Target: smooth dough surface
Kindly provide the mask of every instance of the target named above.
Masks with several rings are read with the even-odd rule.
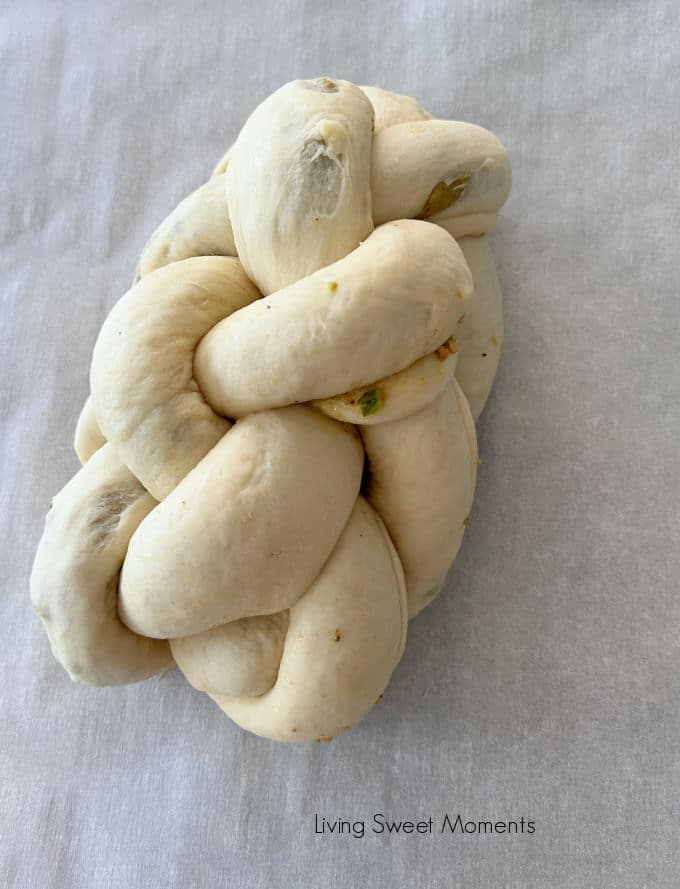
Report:
[[[215,166],[211,175],[211,179],[212,178],[219,176],[225,173],[227,169],[231,152],[233,146],[230,146],[223,155]]]
[[[474,293],[464,317],[457,327],[458,361],[455,375],[469,402],[473,417],[477,420],[485,405],[500,361],[504,334],[501,291],[493,255],[486,237],[478,238],[462,238],[458,242],[470,269],[474,284]]]
[[[330,553],[349,516],[360,487],[363,461],[361,442],[353,429],[332,421],[308,407],[293,407],[253,414],[238,422],[145,520],[132,537],[121,576],[120,613],[127,626],[152,637],[169,638],[194,634],[243,617],[279,612],[291,606],[309,587]]]
[[[227,203],[225,175],[220,175],[210,180],[184,199],[168,216],[154,232],[145,246],[138,263],[137,276],[141,278],[159,268],[174,262],[196,256],[237,256]]]
[[[321,79],[291,81],[267,98],[249,117],[230,152],[226,174],[228,202],[237,252],[249,276],[265,295],[278,290],[345,256],[370,234],[373,227],[370,189],[373,107],[364,93],[349,81]]]
[[[238,259],[221,257],[198,257],[171,264],[146,276],[120,299],[104,322],[94,349],[90,376],[93,404],[102,433],[113,444],[124,461],[156,499],[161,500],[173,489],[226,432],[230,425],[224,417],[216,414],[206,402],[194,378],[193,365],[195,348],[202,337],[222,319],[258,298],[259,293],[246,276]]]
[[[215,326],[203,339],[196,352],[194,373],[207,402],[223,416],[238,417],[266,408],[330,397],[370,383],[401,370],[438,348],[454,331],[472,293],[472,277],[456,241],[442,229],[424,221],[402,220],[378,227],[364,243],[345,258],[275,294],[253,303]]]
[[[432,115],[427,110],[423,108],[417,100],[409,96],[389,91],[376,86],[362,86],[361,89],[368,97],[373,105],[375,117],[374,126],[374,132],[378,132],[396,124],[412,121],[431,119]]]
[[[457,357],[453,350],[457,348],[456,341],[451,338],[434,352],[422,358],[403,370],[370,384],[332,398],[315,401],[313,406],[334,419],[359,425],[373,425],[401,419],[420,410],[437,398],[454,375]]]
[[[289,622],[287,610],[276,614],[245,618],[215,627],[202,633],[170,640],[171,649],[177,664],[193,687],[207,693],[234,696],[258,696],[271,688],[276,680]]]
[[[408,597],[409,617],[415,616],[436,594],[460,546],[474,494],[477,464],[477,448],[474,425],[466,416],[470,411],[463,394],[454,379],[437,399],[419,412],[395,422],[362,427],[361,432],[370,467],[370,479],[366,496],[382,518],[399,554],[404,569]]]
[[[120,621],[117,611],[118,578],[131,535],[157,503],[119,459],[110,444],[106,444],[94,454],[53,500],[36,555],[30,582],[32,602],[45,627],[55,656],[75,681],[93,685],[112,685],[136,682],[173,667],[173,660],[167,642],[149,639],[134,633]]]
[[[391,219],[412,218],[426,218],[445,227],[456,237],[481,234],[493,226],[498,211],[507,199],[511,184],[510,164],[504,146],[493,134],[481,127],[463,122],[439,120],[428,120],[395,125],[375,134],[373,143],[372,172],[373,213],[376,226]]]
[[[74,447],[82,465],[100,448],[105,444],[106,440],[98,424],[91,396],[87,397],[78,419],[74,439]]]
[[[239,725],[257,734],[280,741],[297,742],[328,740],[349,729],[368,712],[384,689],[404,650],[407,622],[407,610],[403,574],[398,557],[379,517],[363,498],[359,497],[344,531],[320,574],[307,592],[290,610],[290,621],[276,683],[270,691],[260,697],[238,698],[214,696],[216,703]]]

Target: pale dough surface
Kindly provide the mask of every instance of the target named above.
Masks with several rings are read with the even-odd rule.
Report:
[[[0,601],[0,885],[9,889],[108,889],[237,886],[247,889],[373,885],[520,889],[673,886],[680,868],[677,832],[680,634],[679,560],[680,442],[677,264],[680,221],[674,172],[679,149],[678,6],[670,0],[610,3],[387,1],[375,11],[361,2],[199,3],[50,4],[4,4],[0,22],[2,117],[0,211],[3,374],[0,395],[0,513],[3,567]],[[88,391],[88,365],[100,325],[130,284],[141,249],[163,218],[207,178],[256,104],[283,82],[322,73],[413,95],[435,116],[471,121],[496,132],[513,164],[513,191],[490,238],[504,299],[504,348],[495,385],[478,427],[480,460],[475,501],[459,556],[437,601],[410,624],[408,648],[383,700],[357,728],[330,744],[272,745],[240,730],[175,672],[156,680],[106,691],[75,687],[56,662],[28,599],[28,576],[50,498],[78,469],[71,435]],[[534,817],[534,837],[315,837],[313,817],[436,817],[446,810],[470,818]]]

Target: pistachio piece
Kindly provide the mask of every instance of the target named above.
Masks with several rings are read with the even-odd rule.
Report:
[[[325,77],[317,79],[319,84],[325,91],[334,92],[338,92],[338,86],[332,79]]]
[[[364,392],[360,397],[357,402],[363,416],[368,416],[376,413],[381,409],[383,402],[382,390],[378,388],[373,388]]]
[[[452,206],[463,194],[470,180],[470,174],[463,174],[456,177],[449,183],[443,180],[438,182],[432,190],[425,203],[421,211],[416,218],[422,219],[426,219]]]

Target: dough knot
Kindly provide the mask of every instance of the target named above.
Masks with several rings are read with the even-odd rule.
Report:
[[[499,359],[503,333],[500,290],[486,236],[510,190],[510,166],[503,146],[490,132],[472,124],[436,119],[409,97],[328,77],[286,84],[257,107],[208,181],[178,205],[150,238],[139,259],[134,283],[105,319],[93,352],[89,397],[78,422],[75,445],[83,466],[54,499],[36,555],[30,589],[56,657],[75,680],[99,686],[139,681],[177,665],[194,687],[206,693],[240,726],[270,739],[299,742],[330,739],[361,719],[381,695],[404,650],[408,620],[433,601],[460,546],[472,504],[478,464],[475,421],[484,406]]]

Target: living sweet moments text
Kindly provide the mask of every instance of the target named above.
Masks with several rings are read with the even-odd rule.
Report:
[[[470,819],[460,813],[449,813],[418,819],[394,819],[382,813],[375,813],[367,818],[355,819],[333,818],[315,812],[313,819],[314,834],[326,837],[338,837],[345,836],[357,839],[361,839],[371,835],[392,837],[433,835],[466,837],[475,836],[494,836],[505,835],[516,837],[536,834],[536,822],[523,816],[508,818]]]

